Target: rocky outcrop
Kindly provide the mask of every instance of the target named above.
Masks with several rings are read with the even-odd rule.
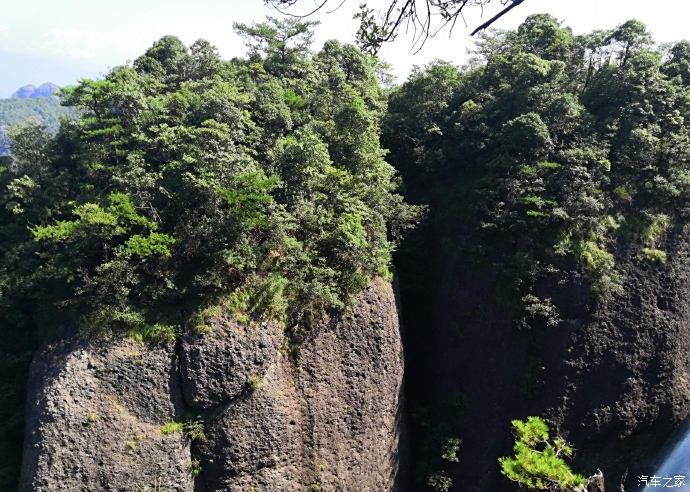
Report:
[[[192,343],[198,364],[218,368],[231,357],[245,362],[238,364],[238,372],[227,374],[223,387],[216,386],[217,375],[210,371],[201,379],[182,380],[191,387],[184,394],[209,396],[193,400],[210,402],[204,409],[214,414],[209,420],[208,439],[199,445],[197,450],[202,469],[201,480],[207,491],[236,490],[279,491],[302,490],[340,490],[383,491],[392,489],[398,467],[398,440],[403,362],[395,300],[391,285],[377,281],[360,295],[353,307],[342,316],[331,319],[314,328],[312,335],[297,348],[297,356],[278,350],[279,337],[268,335],[261,344],[251,337],[234,337],[232,323],[211,328],[228,336],[205,336]]]
[[[554,433],[560,434],[574,445],[576,452],[573,468],[587,477],[601,468],[608,490],[634,490],[638,475],[653,475],[656,456],[666,438],[690,413],[690,248],[685,233],[677,232],[662,246],[669,257],[664,264],[644,259],[636,246],[619,246],[616,261],[624,289],[604,302],[595,302],[582,278],[558,285],[554,282],[536,286],[540,297],[552,299],[563,319],[559,325],[520,330],[501,301],[500,265],[470,265],[461,257],[447,256],[435,290],[426,299],[430,307],[425,318],[407,323],[411,330],[418,331],[429,340],[413,348],[408,360],[417,401],[422,401],[431,412],[427,420],[444,423],[450,435],[463,439],[458,463],[443,464],[454,480],[453,490],[474,491],[513,491],[515,486],[500,476],[497,458],[512,454],[511,420],[539,414],[548,420]],[[424,428],[417,427],[417,439],[422,443]],[[403,306],[409,310],[408,297],[403,296]]]
[[[545,347],[546,373],[548,378],[542,402],[546,412],[579,449],[579,463],[590,470],[597,467],[603,471],[610,489],[632,489],[637,486],[637,476],[654,474],[656,456],[664,441],[690,412],[690,247],[682,233],[671,238],[664,247],[669,258],[665,264],[653,263],[643,259],[633,250],[620,255],[619,262],[624,281],[622,293],[597,308],[588,322],[567,329],[566,343],[560,343],[555,335]]]
[[[45,492],[162,490],[179,491],[193,490],[189,445],[180,433],[164,435],[160,427],[179,418],[183,409],[179,378],[175,369],[175,355],[172,348],[150,348],[126,338],[105,344],[92,344],[69,340],[51,345],[38,354],[32,366],[28,390],[26,439],[20,490]]]
[[[588,478],[586,488],[587,492],[605,492],[605,482],[602,471],[597,469],[597,473],[593,475]]]
[[[20,99],[29,99],[44,98],[54,96],[60,89],[60,87],[52,83],[46,82],[37,87],[31,84],[20,87],[12,96],[13,98]]]
[[[209,409],[234,399],[247,389],[252,381],[258,381],[275,362],[279,354],[279,349],[285,338],[283,327],[277,323],[264,323],[260,325],[246,325],[240,324],[230,317],[221,317],[211,321],[209,328],[202,334],[187,334],[183,339],[181,347],[181,368],[184,397],[189,406],[196,409]]]
[[[279,324],[241,325],[228,316],[213,319],[207,333],[185,335],[176,348],[150,347],[126,339],[96,345],[73,340],[50,345],[37,356],[32,367],[22,485],[22,490],[83,490],[276,491],[305,490],[382,491],[394,489],[398,466],[403,361],[395,298],[390,284],[376,279],[344,314],[323,320],[298,347],[290,347]],[[206,439],[190,444],[181,432],[162,433],[163,425],[196,415],[204,422]]]

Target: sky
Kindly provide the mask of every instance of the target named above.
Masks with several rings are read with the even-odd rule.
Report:
[[[243,43],[232,29],[232,22],[259,22],[267,15],[278,15],[258,0],[33,0],[27,3],[12,1],[0,7],[0,97],[8,97],[19,87],[30,83],[36,85],[49,81],[62,86],[72,84],[81,78],[99,77],[113,67],[134,59],[145,51],[154,41],[167,34],[176,35],[189,45],[198,38],[204,38],[216,45],[224,59],[244,54]],[[543,12],[552,14],[579,34],[596,29],[611,28],[633,17],[646,23],[658,42],[670,42],[690,37],[690,2],[683,0],[527,0],[498,21],[493,27],[514,29],[530,14]],[[482,13],[477,8],[466,10],[466,26],[459,20],[450,36],[446,30],[429,41],[419,53],[411,53],[411,39],[403,34],[382,49],[379,55],[392,64],[399,81],[403,81],[414,65],[422,65],[438,58],[461,64],[467,59],[472,42],[469,32],[500,8],[499,0],[493,0]],[[358,24],[352,18],[362,0],[346,0],[339,9],[329,14],[324,10],[313,17],[322,23],[316,28],[315,44],[317,49],[325,40],[335,38],[346,42],[352,40]],[[290,11],[298,14],[308,10],[316,0],[302,0]],[[387,0],[368,0],[371,7],[381,9],[387,4]],[[329,6],[336,7],[342,0],[330,0]]]

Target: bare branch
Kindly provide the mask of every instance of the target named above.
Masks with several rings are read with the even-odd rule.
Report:
[[[311,11],[305,14],[295,14],[288,12],[283,8],[290,7],[296,4],[298,0],[265,0],[265,3],[270,6],[283,15],[298,18],[303,18],[308,17],[314,14],[322,9],[330,0],[324,0],[319,4]]]
[[[507,7],[484,23],[475,29],[470,35],[474,35],[480,31],[485,29],[489,27],[496,21],[515,7],[524,2],[524,0],[513,0]]]
[[[404,23],[406,32],[412,31],[412,46],[410,51],[416,53],[422,49],[428,39],[440,33],[448,25],[450,36],[459,16],[466,23],[463,11],[470,7],[480,7],[483,16],[485,6],[493,0],[389,0],[388,7],[379,21],[373,18],[372,10],[363,4],[360,19],[367,24],[358,33],[360,45],[369,52],[375,54],[382,44],[394,40]],[[303,0],[264,0],[265,3],[282,13],[294,17],[307,17],[323,9],[330,0],[319,0],[314,9],[305,14],[295,14],[285,11]],[[499,0],[505,8],[476,28],[471,34],[474,35],[490,26],[500,18],[526,0]],[[339,0],[338,7],[328,12],[333,12],[342,6],[346,0]],[[421,11],[426,7],[426,13]]]

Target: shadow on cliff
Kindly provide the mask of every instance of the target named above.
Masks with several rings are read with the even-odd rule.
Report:
[[[623,279],[623,292],[597,304],[592,298],[587,284],[577,279],[565,284],[543,282],[536,287],[540,296],[551,298],[563,317],[558,326],[519,330],[502,300],[501,263],[481,264],[470,262],[461,253],[466,239],[457,234],[451,242],[437,231],[432,220],[413,233],[396,256],[400,285],[406,361],[406,393],[410,417],[411,481],[416,490],[424,490],[429,476],[442,471],[453,479],[453,491],[511,491],[517,488],[499,475],[498,457],[511,454],[512,440],[510,420],[533,415],[545,416],[554,430],[573,443],[577,452],[573,468],[586,476],[602,469],[609,490],[631,490],[637,486],[637,475],[654,474],[654,465],[663,443],[690,411],[690,259],[683,231],[674,231],[663,248],[668,252],[668,263],[661,265],[641,259],[634,248],[621,243],[615,256]],[[442,442],[450,437],[462,439],[456,463],[441,459]]]

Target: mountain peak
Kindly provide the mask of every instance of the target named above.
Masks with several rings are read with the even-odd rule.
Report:
[[[49,82],[46,82],[37,87],[31,84],[23,86],[14,93],[12,97],[22,99],[28,99],[50,97],[54,95],[61,87]]]

